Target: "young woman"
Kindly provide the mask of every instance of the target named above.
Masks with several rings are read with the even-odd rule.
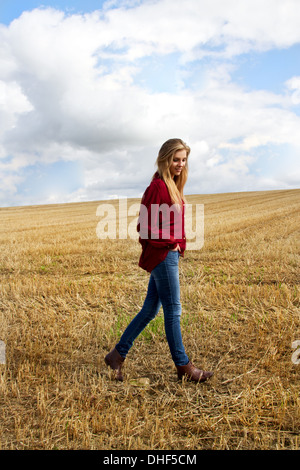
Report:
[[[178,264],[180,256],[184,256],[186,245],[184,226],[184,199],[183,190],[187,179],[188,169],[188,157],[191,149],[180,139],[170,139],[162,145],[157,158],[157,170],[143,196],[138,224],[139,240],[142,247],[142,251],[138,265],[150,273],[147,295],[141,310],[130,323],[114,348],[105,358],[105,363],[115,371],[117,380],[123,381],[122,366],[128,352],[132,346],[134,341],[147,325],[157,314],[161,306],[163,307],[165,331],[172,358],[177,369],[177,375],[180,380],[184,375],[190,380],[204,382],[214,374],[197,368],[189,360],[183,345],[180,324],[181,309]]]

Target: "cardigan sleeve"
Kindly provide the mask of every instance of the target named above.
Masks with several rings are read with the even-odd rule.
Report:
[[[158,248],[166,248],[171,249],[176,246],[176,240],[171,230],[170,218],[171,214],[170,207],[171,203],[168,191],[163,180],[155,179],[146,190],[142,198],[138,222],[137,231],[139,232],[141,244],[146,240],[151,246]],[[165,209],[165,214],[163,213]]]

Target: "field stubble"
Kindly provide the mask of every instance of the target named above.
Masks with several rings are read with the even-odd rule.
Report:
[[[232,449],[299,449],[300,413],[299,365],[292,362],[292,342],[300,339],[299,286],[299,210],[300,190],[291,190],[197,196],[188,196],[189,203],[205,204],[205,243],[200,251],[188,251],[180,263],[183,337],[187,352],[195,364],[214,371],[214,378],[206,384],[178,383],[165,338],[162,311],[137,340],[125,363],[125,382],[116,384],[104,364],[103,358],[141,306],[146,292],[149,275],[136,266],[141,249],[135,240],[99,240],[96,236],[98,202],[0,209],[0,273],[0,339],[6,343],[6,365],[0,365],[0,449],[157,449],[161,450]]]

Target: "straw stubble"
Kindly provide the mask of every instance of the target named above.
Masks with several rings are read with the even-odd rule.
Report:
[[[299,364],[292,363],[292,343],[300,339],[299,290],[299,190],[188,196],[188,202],[205,206],[205,240],[202,250],[188,251],[180,263],[183,338],[187,352],[194,364],[215,372],[210,383],[196,385],[185,381],[178,383],[165,338],[162,311],[136,341],[125,362],[125,381],[117,384],[102,360],[142,305],[149,275],[136,266],[141,249],[135,240],[99,240],[96,235],[98,202],[0,209],[1,279],[0,293],[1,339],[5,347],[5,364],[0,364],[0,449],[298,449],[300,421],[299,384]]]

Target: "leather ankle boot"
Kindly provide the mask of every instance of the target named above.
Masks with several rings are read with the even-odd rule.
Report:
[[[176,366],[177,369],[178,379],[182,379],[184,376],[189,380],[196,382],[204,382],[208,379],[213,375],[213,372],[208,371],[204,371],[195,367],[190,361],[187,365],[181,366]]]
[[[110,368],[116,371],[115,379],[119,381],[123,381],[122,366],[125,359],[118,352],[115,347],[111,352],[106,355],[105,359],[104,359],[107,366],[112,367]]]

